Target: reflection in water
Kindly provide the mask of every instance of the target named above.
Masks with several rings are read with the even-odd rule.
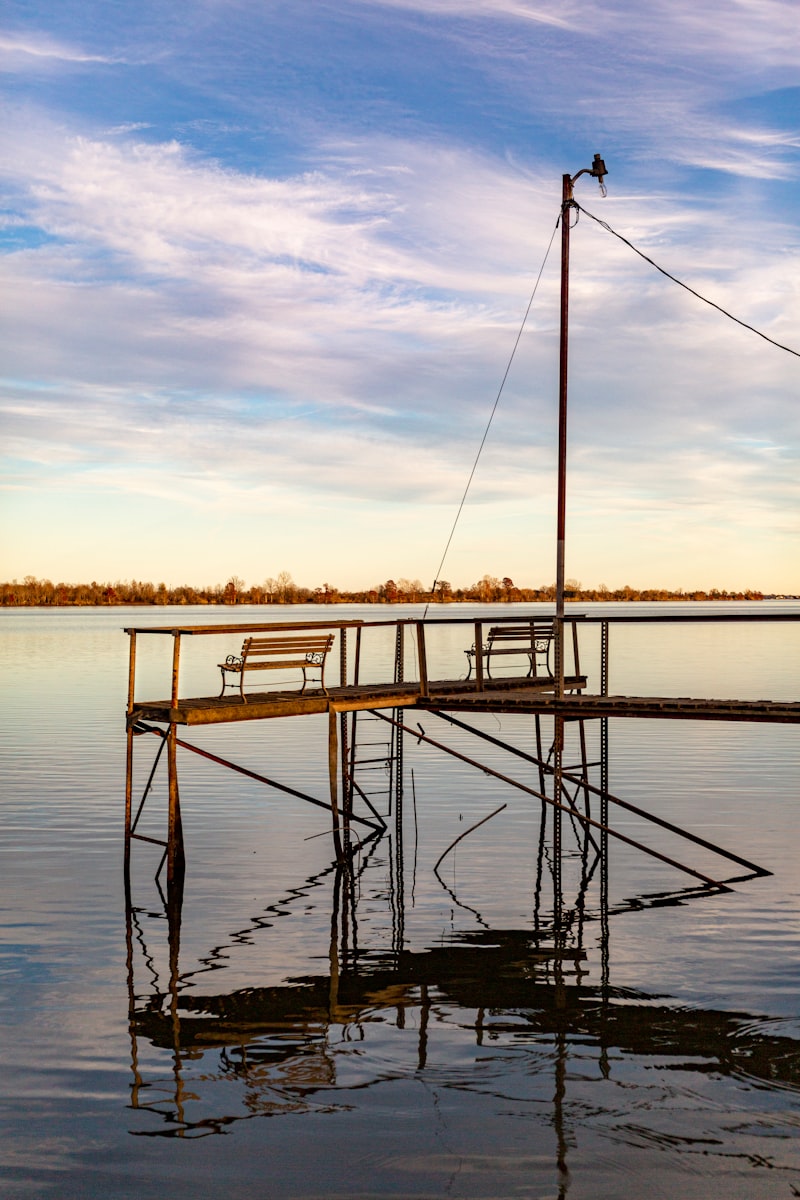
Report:
[[[169,886],[161,915],[128,906],[128,975],[133,1079],[130,1104],[139,1112],[132,1132],[140,1136],[195,1137],[224,1132],[235,1122],[256,1117],[369,1110],[371,1094],[393,1082],[412,1081],[436,1096],[437,1111],[478,1102],[492,1115],[520,1110],[549,1134],[551,1180],[563,1198],[571,1189],[570,1156],[589,1129],[619,1147],[674,1156],[759,1158],[750,1145],[754,1131],[724,1129],[730,1114],[703,1111],[702,1078],[727,1079],[767,1090],[800,1088],[800,1051],[790,1029],[745,1014],[679,1006],[666,997],[613,987],[608,956],[609,911],[587,909],[584,883],[597,856],[585,838],[581,890],[560,924],[538,912],[529,930],[480,928],[414,953],[403,945],[402,895],[398,889],[398,855],[389,835],[362,848],[361,858],[335,863],[291,892],[296,900],[327,889],[330,903],[330,943],[318,955],[325,968],[268,986],[208,991],[202,980],[221,979],[232,948],[289,912],[289,897],[203,956],[200,969],[183,974],[178,970],[183,892],[179,883]],[[379,895],[390,911],[391,943],[384,946],[360,946],[357,910],[368,892],[372,904]],[[779,1167],[782,1132],[771,1129],[762,1112],[753,1118],[755,1131],[774,1138],[769,1167]],[[709,893],[707,888],[635,899],[635,906],[662,905]],[[600,945],[600,980],[592,983],[584,940]],[[154,930],[162,930],[163,972],[147,944]],[[152,1062],[170,1058],[170,1071],[146,1071],[140,1063],[144,1046]],[[389,878],[388,894],[373,886]]]

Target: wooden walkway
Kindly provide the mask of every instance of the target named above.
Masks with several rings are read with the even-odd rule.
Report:
[[[576,692],[555,700],[552,680],[545,677],[522,680],[518,677],[485,681],[480,689],[475,681],[429,681],[426,695],[421,695],[419,682],[329,687],[327,695],[318,689],[250,693],[245,704],[239,698],[202,697],[179,699],[175,706],[168,700],[137,702],[129,718],[130,725],[140,721],[189,726],[227,723],[333,712],[350,712],[373,709],[415,708],[424,710],[441,708],[450,711],[547,714],[576,720],[615,717],[738,721],[776,723],[800,723],[800,702],[756,701],[675,697],[600,696]],[[585,675],[566,678],[565,689],[585,689],[587,681]]]
[[[315,622],[254,625],[130,628],[125,801],[125,871],[129,873],[132,842],[151,841],[164,848],[168,887],[182,879],[185,868],[176,752],[179,745],[234,771],[330,811],[337,859],[344,853],[340,829],[355,820],[379,834],[387,823],[353,779],[356,720],[345,721],[344,714],[370,710],[392,726],[391,738],[407,725],[394,710],[435,712],[491,742],[497,738],[456,718],[455,713],[528,714],[553,718],[553,766],[502,742],[497,743],[553,775],[553,796],[524,784],[414,730],[414,736],[548,805],[559,815],[553,833],[556,895],[560,895],[560,813],[574,810],[561,802],[565,781],[581,782],[562,766],[563,722],[611,718],[678,719],[800,724],[800,701],[751,700],[609,695],[609,619],[577,616],[568,618],[555,641],[555,663],[540,674],[525,675],[526,667],[537,670],[536,653],[521,643],[518,662],[502,667],[517,674],[491,679],[489,635],[498,627],[520,626],[520,616],[490,620],[457,619]],[[235,695],[183,697],[180,676],[182,638],[226,634],[228,641],[216,660],[244,634],[299,630],[299,640],[322,629],[337,629],[336,649],[328,656],[338,660],[338,685],[324,689],[315,683],[301,692],[299,684]],[[328,719],[329,804],[177,737],[180,727],[222,725],[314,714]],[[136,697],[137,636],[156,634],[172,643],[171,687],[164,688],[165,699],[141,700]],[[764,869],[607,793],[607,725],[600,726],[601,763],[587,764],[585,746],[581,749],[584,790],[612,801],[759,874]],[[137,824],[163,751],[167,768],[167,830],[165,840],[137,833]],[[134,814],[134,740],[146,733],[162,735],[142,797]],[[579,628],[599,623],[599,673],[593,683],[596,694],[586,694],[588,679],[580,659]],[[717,881],[646,846],[586,814],[577,819],[701,880],[706,885],[722,886]],[[402,779],[402,741],[386,747],[393,780]],[[357,789],[371,811],[371,818],[352,814],[352,798]],[[600,790],[587,782],[588,765],[601,765]],[[476,677],[463,679],[465,651]],[[394,682],[363,683],[362,675],[377,676]],[[429,668],[435,661],[437,673],[451,677],[432,680]],[[554,677],[564,671],[563,692]],[[206,656],[195,653],[195,662],[207,662]],[[339,804],[349,795],[351,808]]]
[[[587,694],[568,695],[558,702],[553,694],[532,694],[529,689],[516,687],[498,694],[454,692],[447,696],[446,704],[438,703],[433,696],[425,700],[418,698],[416,707],[481,712],[519,712],[558,715],[570,719],[585,719],[615,717],[739,721],[777,723],[800,723],[800,702],[756,701],[675,697],[606,696]]]
[[[471,696],[477,693],[477,684],[459,681],[429,681],[426,698],[421,696],[419,682],[334,686],[327,689],[327,694],[311,687],[301,694],[297,689],[247,694],[246,704],[237,697],[204,697],[180,699],[175,706],[168,700],[136,702],[128,722],[148,720],[170,724],[204,725],[331,712],[349,712],[373,709],[449,706],[451,696]],[[532,700],[544,691],[552,692],[553,682],[549,677],[525,679],[523,689],[519,677],[484,682],[480,696],[491,697],[490,708],[495,711],[505,691],[523,692]],[[571,676],[564,681],[567,688],[582,688],[586,686],[586,676]]]

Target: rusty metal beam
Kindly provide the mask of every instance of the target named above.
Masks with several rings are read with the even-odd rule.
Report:
[[[770,876],[772,872],[668,821],[623,799],[608,792],[607,788],[594,786],[584,776],[565,769],[562,773],[562,780],[576,784],[595,796],[617,805],[638,816],[748,869],[758,876]],[[548,763],[512,746],[489,734],[475,728],[439,710],[429,709],[431,713],[468,732],[505,750],[513,755],[540,767],[543,773],[553,775],[555,770]],[[601,817],[601,824],[607,826],[608,822]]]
[[[330,813],[330,805],[301,791],[250,770],[176,737],[175,744],[198,755],[243,775],[300,799]],[[380,827],[365,819],[353,815],[351,819],[355,822],[363,825],[375,832],[382,832]],[[144,726],[141,731],[154,734],[164,739],[168,736],[164,730]],[[340,816],[344,815],[339,811]]]
[[[374,709],[374,715],[384,721],[397,725],[416,739],[422,741],[515,788],[575,817],[584,824],[605,832],[611,836],[669,865],[685,872],[711,886],[729,891],[725,884],[691,868],[645,845],[610,827],[603,826],[600,822],[557,800],[491,768],[431,738],[420,730],[415,730]]]

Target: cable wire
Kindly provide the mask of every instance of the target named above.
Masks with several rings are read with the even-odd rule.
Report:
[[[561,218],[560,212],[543,259],[526,309],[510,355],[473,464],[448,538],[431,589],[431,596],[435,596],[435,588],[440,579],[442,570],[483,450],[509,374],[540,282],[544,271]],[[427,616],[428,609],[431,601],[426,602],[423,619]]]
[[[626,245],[663,275],[687,291],[706,304],[712,307],[739,325],[755,334],[776,347],[796,357],[800,357],[800,352],[777,341],[748,323],[735,316],[718,304],[706,297],[662,267],[607,223],[587,210],[577,202],[573,200],[573,206],[591,219]]]

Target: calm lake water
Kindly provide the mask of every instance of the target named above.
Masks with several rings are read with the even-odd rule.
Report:
[[[133,849],[132,911],[126,915],[122,861],[128,640],[122,626],[409,615],[409,609],[313,608],[4,610],[0,615],[0,660],[3,672],[0,1002],[3,1132],[0,1142],[0,1192],[4,1197],[107,1198],[403,1197],[744,1198],[800,1196],[800,729],[796,726],[641,720],[609,723],[609,785],[612,793],[769,869],[762,878],[612,805],[612,826],[731,887],[705,890],[690,876],[616,841],[609,848],[606,915],[594,849],[564,820],[566,931],[554,955],[549,819],[542,838],[541,804],[528,795],[406,736],[400,854],[396,808],[388,815],[387,725],[359,717],[360,778],[390,829],[356,851],[352,872],[337,871],[326,812],[181,750],[178,754],[187,869],[182,905],[166,906],[155,881],[159,847],[137,842]],[[611,627],[611,693],[800,700],[800,624]],[[328,796],[327,717],[310,717],[188,730],[186,740],[325,801]],[[537,767],[428,714],[414,715],[427,734],[536,790]],[[219,662],[242,641],[228,635],[184,640],[182,694],[215,694]],[[171,638],[139,637],[139,698],[167,697]],[[428,635],[433,677],[464,675],[469,630],[438,629]],[[533,753],[533,717],[484,715],[467,718],[474,727]],[[364,675],[390,678],[394,647],[389,633],[365,636]],[[139,829],[159,837],[164,825],[165,783],[160,768]],[[679,613],[800,611],[800,604],[678,605]],[[598,626],[582,630],[582,665],[598,691]],[[158,741],[135,739],[139,797]],[[454,839],[504,804],[505,808],[467,836],[433,869]],[[597,722],[586,725],[587,758],[599,758]],[[449,605],[445,615],[491,618],[491,611]],[[569,726],[566,762],[579,756],[577,725]],[[669,606],[628,606],[622,615],[671,611]],[[581,605],[577,611],[619,613],[622,607]]]

